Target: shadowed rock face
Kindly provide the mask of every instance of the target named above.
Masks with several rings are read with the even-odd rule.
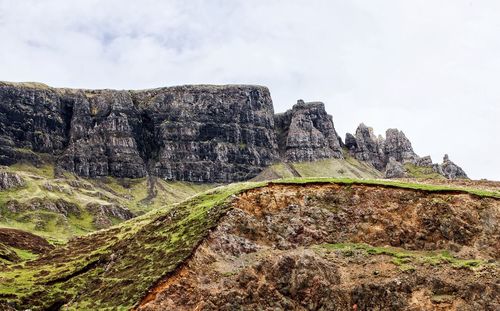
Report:
[[[294,162],[311,161],[327,158],[343,158],[340,140],[335,130],[331,116],[327,114],[323,103],[318,102],[305,103],[300,99],[295,106],[290,110],[282,114],[276,114],[275,119],[278,141],[282,158],[286,161]]]
[[[277,159],[277,147],[274,134],[273,106],[268,88],[255,86],[184,86],[141,91],[87,90],[54,89],[41,85],[0,83],[0,164],[10,165],[23,158],[36,163],[38,155],[32,152],[47,153],[55,157],[58,167],[85,177],[108,176],[138,178],[150,174],[171,180],[182,180],[200,182],[229,182],[251,178]]]
[[[35,83],[0,83],[0,165],[10,165],[22,160],[39,165],[43,158],[50,157],[56,163],[56,167],[86,177],[112,176],[123,178],[138,178],[146,176],[157,176],[164,179],[197,182],[231,182],[245,180],[255,177],[266,167],[276,162],[305,162],[331,158],[343,158],[343,146],[357,159],[370,163],[381,172],[389,171],[388,177],[402,176],[401,165],[393,164],[390,170],[385,169],[391,157],[400,164],[411,163],[418,166],[429,166],[436,172],[448,178],[466,178],[464,171],[450,160],[440,165],[428,163],[430,159],[417,157],[403,132],[396,129],[387,129],[386,138],[375,136],[371,128],[361,124],[354,135],[347,134],[344,146],[335,130],[331,115],[327,114],[323,102],[306,103],[300,99],[288,112],[275,115],[269,91],[266,87],[238,85],[218,86],[205,85],[173,87],[136,91],[58,89]]]
[[[20,86],[0,83],[0,165],[10,165],[19,160],[26,160],[37,162],[38,157],[31,152],[52,153],[59,152],[64,149],[67,144],[72,105],[67,102],[66,96],[48,87]]]
[[[349,141],[348,149],[350,147],[355,158],[359,160],[367,162],[372,164],[376,168],[381,171],[383,171],[385,167],[386,163],[383,151],[383,141],[374,135],[372,128],[365,125],[362,122],[358,127],[355,134],[355,143],[352,142],[352,135],[346,138],[346,142]]]

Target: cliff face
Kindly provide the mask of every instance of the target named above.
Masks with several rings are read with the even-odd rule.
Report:
[[[275,162],[307,162],[330,158],[344,159],[343,147],[357,159],[369,163],[389,177],[405,177],[402,165],[408,163],[425,168],[448,178],[467,178],[463,170],[447,159],[442,165],[432,164],[431,159],[417,157],[403,132],[396,129],[387,129],[386,138],[375,136],[372,129],[361,123],[354,135],[347,134],[344,146],[335,129],[332,119],[321,102],[306,103],[300,99],[288,112],[274,115],[272,100],[266,87],[238,85],[224,86],[194,85],[134,91],[58,89],[35,83],[0,83],[0,165],[10,165],[22,160],[37,164],[45,157],[52,158],[58,170],[62,169],[87,177],[110,176],[126,178],[138,178],[150,175],[165,179],[198,182],[230,182],[250,179]]]
[[[327,114],[323,103],[319,102],[305,103],[300,99],[293,108],[284,113],[275,115],[275,122],[280,152],[281,157],[286,161],[293,162],[313,161],[326,158],[343,158],[339,137],[335,130],[331,116]]]
[[[66,97],[45,86],[31,85],[12,85],[0,82],[0,164],[9,165],[23,159],[30,160],[36,162],[38,157],[30,151],[45,153],[58,153],[67,145],[71,114],[71,106],[66,101]]]
[[[424,170],[428,173],[435,173],[449,179],[468,178],[464,171],[454,163],[445,155],[442,164],[434,164],[429,156],[419,157],[414,151],[410,141],[403,132],[397,129],[387,129],[385,138],[381,136],[375,136],[372,128],[361,123],[357,128],[355,136],[349,133],[346,134],[345,145],[351,155],[357,159],[371,164],[378,170],[384,172],[387,178],[397,178],[408,177],[404,164],[417,167],[417,170]]]
[[[121,91],[103,90],[97,91],[57,89],[23,84],[19,85],[3,83],[0,87],[0,164],[8,165],[27,157],[38,157],[30,151],[52,154],[57,158],[56,162],[59,167],[82,176],[110,176],[135,178],[145,176],[149,173],[166,179],[202,182],[229,182],[251,178],[277,159],[272,102],[267,88],[254,86],[186,86],[140,91]]]

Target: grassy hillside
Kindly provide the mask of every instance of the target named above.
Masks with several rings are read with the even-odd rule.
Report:
[[[277,163],[267,168],[253,180],[269,180],[282,178],[303,177],[319,177],[342,178],[350,178],[367,179],[382,178],[383,174],[368,164],[357,160],[347,154],[345,159],[326,159],[312,162],[290,163]]]
[[[25,185],[17,188],[0,191],[0,227],[21,229],[45,237],[55,243],[62,243],[72,237],[77,236],[114,225],[132,217],[143,214],[159,207],[181,201],[197,193],[202,192],[215,186],[210,184],[195,184],[180,182],[167,182],[158,178],[150,179],[118,179],[109,177],[98,179],[85,179],[66,173],[62,176],[54,177],[54,166],[47,165],[40,167],[22,164],[12,166],[1,169],[15,173],[24,180]]]
[[[231,208],[231,203],[235,195],[245,190],[268,185],[268,182],[248,182],[233,184],[207,191],[180,203],[167,205],[108,229],[99,231],[73,239],[67,245],[58,247],[47,255],[20,264],[8,266],[0,272],[0,302],[12,304],[33,309],[56,308],[64,304],[71,310],[78,310],[91,308],[108,309],[128,309],[138,302],[154,284],[176,270],[190,255],[216,225],[224,213]],[[466,190],[443,186],[372,180],[337,179],[319,178],[296,178],[275,182],[291,184],[318,183],[358,184],[375,186],[407,188],[425,192],[456,193],[469,193],[481,197],[500,198],[500,193],[473,189]]]

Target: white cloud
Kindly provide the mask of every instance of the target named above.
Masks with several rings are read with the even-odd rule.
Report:
[[[500,141],[496,136],[500,131],[500,90],[497,86],[500,76],[500,1],[433,0],[417,1],[382,0],[330,1],[257,0],[247,1],[202,0],[190,1],[82,1],[46,0],[18,1],[0,0],[0,80],[21,81],[39,81],[55,86],[94,88],[142,88],[191,83],[252,83],[266,85],[271,89],[277,112],[290,108],[298,98],[325,101],[340,133],[353,132],[360,121],[372,125],[378,133],[383,133],[388,126],[403,129],[420,155],[431,154],[437,162],[446,152],[473,177],[500,180],[500,169],[496,155],[500,152]]]

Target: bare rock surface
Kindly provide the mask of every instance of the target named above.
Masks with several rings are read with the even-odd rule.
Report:
[[[290,110],[282,114],[275,115],[275,123],[280,151],[282,158],[286,161],[295,162],[314,161],[327,158],[343,158],[339,137],[335,130],[331,115],[327,114],[324,104],[320,102],[312,102],[306,103],[300,99],[295,106]]]
[[[446,154],[442,164],[433,163],[430,156],[419,157],[414,151],[410,141],[403,132],[397,129],[387,129],[385,137],[375,135],[373,129],[361,123],[356,130],[355,135],[347,133],[345,140],[345,146],[349,153],[357,159],[371,164],[378,170],[385,173],[387,178],[400,178],[407,177],[408,173],[403,164],[410,164],[414,166],[426,168],[449,179],[464,179],[468,178],[464,171],[454,163],[449,160]]]
[[[406,171],[403,165],[402,164],[391,157],[388,162],[385,169],[385,177],[388,178],[402,178],[407,177]]]
[[[22,177],[14,173],[8,172],[4,172],[0,171],[0,190],[4,190],[13,188],[22,187],[26,184]]]
[[[443,159],[443,163],[440,165],[440,169],[445,177],[449,179],[464,179],[468,178],[466,174],[463,170],[463,169],[450,160],[449,159],[448,155],[446,154]]]
[[[249,179],[277,160],[277,147],[274,132],[273,107],[269,91],[266,87],[241,85],[221,86],[200,85],[163,88],[140,91],[90,90],[57,89],[35,84],[0,83],[0,164],[9,165],[21,160],[37,163],[40,152],[54,156],[57,166],[85,177],[109,176],[135,178],[154,175],[170,180],[181,180],[197,182],[227,182]]]
[[[20,161],[38,165],[48,160],[56,164],[55,171],[59,174],[64,170],[86,177],[112,176],[122,178],[136,178],[154,176],[169,180],[197,182],[231,182],[251,179],[276,162],[308,162],[331,158],[344,159],[343,147],[357,159],[369,163],[381,172],[385,171],[391,157],[401,164],[410,163],[427,167],[427,160],[421,161],[414,151],[410,142],[403,132],[396,129],[387,130],[385,137],[375,136],[372,129],[362,124],[357,129],[355,135],[347,134],[344,144],[335,130],[332,116],[327,114],[324,103],[298,101],[291,110],[275,115],[270,92],[266,87],[251,85],[190,85],[134,91],[124,90],[88,90],[53,88],[38,83],[16,83],[0,82],[0,165],[11,165]],[[439,166],[431,165],[436,172],[448,178],[466,178],[464,171],[450,160]]]

